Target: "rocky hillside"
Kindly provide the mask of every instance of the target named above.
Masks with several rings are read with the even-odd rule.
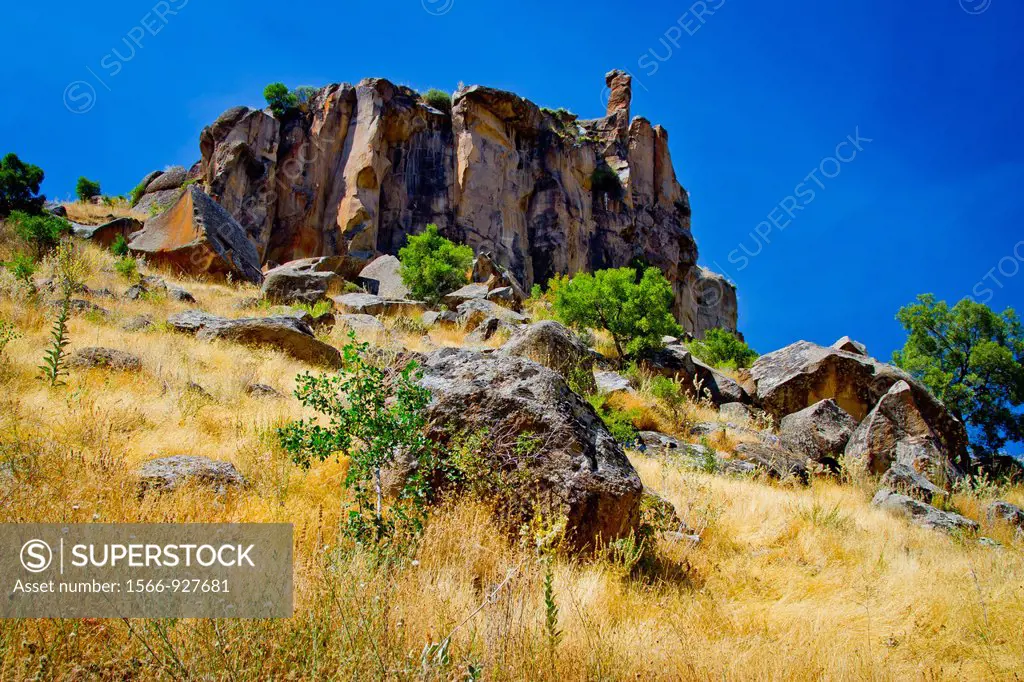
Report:
[[[546,110],[512,93],[481,86],[463,87],[455,93],[451,113],[430,107],[416,92],[381,79],[366,79],[356,85],[332,84],[316,92],[305,105],[281,117],[243,107],[230,109],[202,132],[199,176],[207,192],[243,226],[265,266],[313,256],[347,256],[364,262],[376,255],[397,253],[408,236],[435,222],[448,238],[471,245],[478,253],[491,253],[526,289],[553,276],[626,265],[639,260],[660,267],[676,290],[676,314],[686,331],[698,337],[711,328],[737,329],[736,292],[722,277],[697,266],[697,246],[691,233],[689,196],[677,181],[668,149],[668,132],[641,117],[630,118],[631,78],[615,70],[606,76],[611,93],[606,117],[582,121],[570,112]]]

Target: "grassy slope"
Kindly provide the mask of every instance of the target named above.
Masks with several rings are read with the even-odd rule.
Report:
[[[638,454],[632,456],[644,482],[672,501],[691,525],[703,529],[704,540],[698,548],[661,542],[657,569],[632,579],[609,561],[556,561],[555,588],[564,635],[551,664],[543,629],[542,573],[535,559],[495,533],[486,509],[470,501],[452,501],[433,514],[417,556],[418,565],[380,571],[361,556],[331,560],[341,515],[344,463],[328,462],[305,473],[292,465],[274,442],[273,429],[300,414],[296,400],[260,400],[246,396],[244,386],[255,380],[290,394],[295,375],[307,368],[275,352],[197,341],[162,329],[134,334],[119,330],[123,319],[145,312],[158,321],[187,306],[162,299],[134,302],[94,299],[114,317],[76,317],[71,324],[72,348],[99,344],[140,354],[146,369],[135,375],[92,371],[72,373],[67,387],[53,390],[34,378],[49,329],[48,311],[9,297],[10,281],[0,274],[0,318],[13,321],[25,336],[11,344],[0,367],[0,457],[18,470],[15,480],[0,480],[0,522],[178,522],[283,521],[295,524],[297,611],[288,621],[0,621],[0,679],[109,677],[131,679],[214,678],[237,679],[454,679],[470,665],[483,665],[485,679],[1004,679],[1023,673],[1024,545],[1004,528],[987,525],[977,500],[957,498],[958,509],[983,523],[983,533],[1006,544],[1000,551],[913,527],[868,506],[871,490],[820,480],[804,489],[680,470]],[[142,460],[170,454],[198,454],[231,461],[252,481],[250,490],[223,499],[194,488],[138,500],[128,471]],[[204,310],[238,317],[234,304],[256,289],[174,280],[194,293]],[[493,602],[455,632],[448,666],[422,667],[421,651],[460,625],[511,572],[512,576]],[[123,291],[107,255],[88,247],[89,286]],[[407,345],[423,347],[419,333],[400,336]],[[189,381],[200,384],[213,398],[187,390]],[[450,333],[434,342],[456,345],[462,338]],[[1024,503],[1024,490],[1009,491],[1010,502]]]

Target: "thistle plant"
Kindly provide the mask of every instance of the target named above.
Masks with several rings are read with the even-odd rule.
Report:
[[[68,375],[65,364],[66,348],[70,343],[68,335],[67,323],[70,316],[72,295],[80,287],[83,270],[82,264],[77,258],[72,243],[66,239],[60,243],[54,253],[54,279],[60,295],[57,307],[57,316],[51,329],[49,346],[44,354],[43,364],[39,366],[42,379],[49,382],[51,388],[64,384],[60,377]]]

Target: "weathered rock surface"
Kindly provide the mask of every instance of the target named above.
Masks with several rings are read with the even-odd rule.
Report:
[[[518,311],[520,305],[529,297],[518,280],[506,269],[496,262],[490,253],[480,253],[474,261],[472,275],[473,282],[484,284],[488,289],[487,299],[496,300],[502,300]]]
[[[338,325],[347,330],[350,330],[355,332],[359,340],[365,340],[369,336],[383,336],[387,335],[387,328],[376,318],[367,314],[342,314],[337,319]]]
[[[233,488],[240,488],[246,485],[245,479],[231,463],[194,456],[173,456],[148,461],[136,470],[135,475],[139,482],[140,492],[154,491],[161,492],[171,492],[183,484],[192,483],[211,488],[221,493]]]
[[[932,506],[910,497],[893,492],[887,489],[881,489],[872,500],[872,505],[906,518],[916,525],[948,533],[976,531],[979,527],[977,523],[958,514],[942,511]]]
[[[187,169],[181,166],[173,166],[161,173],[146,185],[145,192],[150,193],[175,189],[179,188],[186,182],[188,174]]]
[[[385,255],[374,260],[361,270],[357,279],[357,283],[367,289],[369,293],[388,299],[408,299],[410,291],[403,281],[400,272],[400,262],[395,256]]]
[[[697,359],[684,346],[669,346],[649,354],[643,359],[643,364],[646,369],[662,375],[680,379],[685,389],[695,397],[702,399],[707,395],[716,406],[734,402],[749,402],[750,398],[737,382]],[[702,388],[697,396],[697,384]]]
[[[782,479],[792,477],[805,484],[809,479],[808,458],[804,455],[781,448],[758,443],[739,443],[734,453],[734,458],[749,463],[766,472],[773,478]]]
[[[264,274],[262,293],[265,298],[273,303],[280,304],[305,303],[313,304],[327,297],[329,290],[342,284],[342,278],[332,271],[319,269],[322,259],[307,259],[286,264],[270,270]]]
[[[425,303],[418,301],[388,299],[370,294],[360,293],[353,293],[334,297],[333,300],[336,307],[343,312],[353,314],[380,315],[396,315],[401,314],[412,315],[425,309]]]
[[[445,348],[428,356],[422,367],[424,374],[419,383],[431,391],[433,399],[428,409],[434,428],[452,430],[488,429],[492,436],[507,434],[514,440],[521,434],[532,434],[538,444],[529,455],[511,459],[498,452],[492,453],[494,468],[517,468],[530,482],[522,495],[536,495],[539,502],[566,514],[571,538],[578,546],[589,545],[597,535],[606,540],[617,538],[636,527],[643,485],[626,456],[592,408],[571,390],[558,373],[526,359]]]
[[[1014,505],[1004,501],[996,501],[991,504],[987,511],[988,518],[993,521],[1000,521],[1011,524],[1019,530],[1024,532],[1024,510]]]
[[[256,347],[267,346],[280,350],[301,361],[316,365],[322,365],[335,368],[341,366],[341,356],[338,350],[318,340],[310,327],[299,319],[291,316],[281,316],[257,318],[228,319],[210,315],[201,311],[188,311],[168,317],[168,324],[177,331],[196,334],[198,339],[209,340],[219,339]]]
[[[133,372],[142,370],[142,361],[138,356],[121,350],[99,347],[86,347],[74,351],[70,356],[68,362],[69,366],[77,368],[104,368],[116,371]]]
[[[279,399],[285,397],[281,393],[272,387],[265,384],[255,383],[246,386],[245,390],[246,394],[254,398],[271,399]]]
[[[779,435],[783,444],[789,449],[802,453],[818,462],[834,468],[838,468],[838,458],[843,454],[852,434],[857,427],[857,421],[840,407],[833,399],[827,399],[819,402],[803,410],[784,417],[780,424]]]
[[[724,403],[719,408],[719,412],[720,418],[726,422],[741,426],[746,426],[750,424],[754,416],[754,414],[750,406],[740,402]]]
[[[480,299],[486,299],[489,292],[486,284],[472,283],[446,295],[442,298],[442,302],[450,308],[456,308],[463,303],[471,300]]]
[[[259,284],[263,281],[257,251],[243,230],[229,213],[198,188],[192,185],[183,194],[174,207],[159,216],[149,219],[142,230],[133,234],[129,247],[133,253],[145,256],[148,261],[169,266],[187,274],[229,275]]]
[[[930,504],[934,498],[948,496],[947,492],[938,487],[918,472],[907,465],[896,463],[883,475],[880,481],[883,487],[905,494]]]
[[[852,339],[850,336],[844,336],[833,344],[831,348],[842,351],[848,352],[866,357],[868,357],[867,349],[865,345]]]
[[[627,377],[612,371],[594,371],[595,384],[598,392],[602,394],[610,394],[618,392],[634,392],[635,388],[632,383]]]
[[[597,389],[593,379],[593,360],[588,347],[567,328],[558,322],[548,320],[521,327],[498,352],[503,355],[527,358],[556,371],[567,381],[578,384],[578,387],[588,393]]]
[[[631,77],[621,72],[612,78],[613,108],[606,117],[590,121],[546,111],[511,93],[475,85],[456,92],[451,115],[427,107],[415,92],[381,79],[367,79],[356,85],[330,85],[316,92],[303,112],[278,122],[261,112],[238,108],[227,111],[201,135],[203,180],[210,191],[245,228],[263,262],[284,262],[309,256],[382,253],[395,255],[410,234],[420,233],[429,222],[438,224],[443,234],[487,254],[524,289],[560,274],[627,265],[638,257],[663,270],[677,292],[676,314],[688,332],[699,337],[710,325],[736,331],[735,290],[723,280],[696,267],[697,249],[690,232],[690,204],[673,171],[666,131],[640,117],[630,120]],[[388,298],[406,298],[406,292],[373,291]],[[488,290],[507,286],[494,281]]]
[[[510,337],[515,332],[516,327],[504,320],[496,317],[490,317],[485,319],[478,325],[473,330],[465,339],[467,344],[476,345],[485,343],[489,341],[499,333],[503,333]]]
[[[484,299],[471,299],[458,306],[456,312],[459,324],[468,329],[474,329],[488,318],[495,318],[514,325],[522,324],[529,320],[525,316]]]
[[[122,217],[98,226],[87,226],[73,223],[73,234],[80,238],[87,239],[105,248],[109,248],[119,235],[127,240],[136,232],[143,228],[143,223],[136,219],[128,217]]]

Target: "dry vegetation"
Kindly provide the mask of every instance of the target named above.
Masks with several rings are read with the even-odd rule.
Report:
[[[71,348],[99,345],[132,351],[144,360],[141,374],[75,371],[64,388],[51,389],[35,378],[49,327],[49,310],[28,303],[5,274],[0,276],[0,319],[12,321],[21,333],[0,362],[0,466],[0,521],[9,522],[285,522],[294,524],[296,609],[293,619],[276,621],[61,621],[0,621],[0,679],[427,679],[558,680],[613,679],[975,680],[1018,679],[1024,672],[1024,543],[1004,527],[987,524],[980,501],[957,496],[953,505],[982,523],[982,534],[1004,544],[999,550],[914,527],[868,506],[872,489],[816,479],[809,489],[703,474],[634,453],[633,460],[644,482],[674,504],[690,526],[703,532],[700,545],[659,541],[656,565],[632,574],[614,560],[556,558],[553,579],[563,637],[551,655],[544,630],[543,571],[535,555],[496,531],[488,509],[475,501],[450,500],[433,512],[413,561],[382,568],[339,538],[344,462],[326,462],[303,472],[278,448],[272,431],[301,412],[295,399],[253,399],[243,389],[254,380],[290,394],[297,374],[307,368],[279,354],[176,336],[158,323],[188,306],[158,297],[136,302],[95,298],[112,316],[80,315],[70,323]],[[128,471],[147,458],[189,453],[232,461],[249,479],[251,488],[224,498],[193,488],[138,500]],[[257,290],[166,277],[193,292],[203,309],[230,317],[253,313],[236,307]],[[123,291],[108,254],[86,247],[89,287]],[[422,331],[392,322],[392,336],[407,346],[427,345]],[[159,324],[149,332],[123,333],[121,322],[143,313]],[[652,398],[642,393],[636,406],[651,412],[651,426],[666,426]],[[463,338],[455,331],[434,331],[430,343],[459,346]],[[423,656],[425,646],[452,636],[447,656]],[[1007,490],[1006,500],[1024,504],[1024,489]],[[209,396],[188,389],[190,382],[202,386]]]
[[[149,217],[147,214],[134,210],[126,200],[119,198],[111,198],[110,203],[97,203],[77,201],[71,202],[66,202],[62,204],[67,212],[67,216],[70,221],[85,225],[99,225],[121,217],[133,217],[144,221]]]

